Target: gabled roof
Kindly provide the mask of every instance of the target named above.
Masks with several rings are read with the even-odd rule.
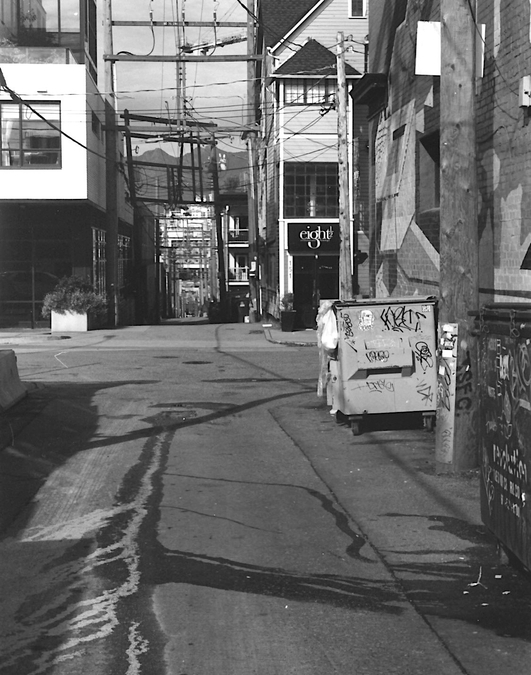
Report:
[[[289,59],[285,62],[276,70],[275,75],[289,75],[301,77],[307,77],[313,75],[323,77],[334,75],[337,73],[336,64],[336,58],[335,54],[315,40],[310,39]],[[347,76],[355,76],[360,74],[357,70],[348,64],[345,64],[345,71]]]
[[[262,0],[261,17],[266,46],[272,47],[282,40],[299,21],[305,17],[320,0]]]

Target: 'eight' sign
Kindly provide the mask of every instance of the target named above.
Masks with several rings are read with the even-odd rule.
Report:
[[[316,254],[321,255],[334,254],[338,254],[340,246],[339,227],[337,223],[321,223],[323,222],[309,223],[288,223],[288,249],[290,254]]]

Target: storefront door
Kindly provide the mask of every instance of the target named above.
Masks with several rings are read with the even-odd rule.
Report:
[[[329,299],[338,299],[339,287],[339,255],[318,256],[294,255],[293,264],[294,275],[293,280],[294,306],[297,311],[299,327],[314,328],[320,300]]]

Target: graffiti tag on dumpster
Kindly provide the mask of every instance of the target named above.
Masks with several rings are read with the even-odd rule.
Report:
[[[434,401],[434,392],[432,386],[424,380],[417,383],[416,390],[422,403],[427,406],[431,407]]]
[[[414,353],[415,358],[418,362],[422,369],[424,373],[430,368],[434,367],[434,360],[433,355],[429,346],[427,342],[422,339],[415,344]]]
[[[352,321],[350,316],[348,312],[341,312],[341,318],[343,322],[343,330],[345,338],[353,338],[354,336]]]
[[[384,329],[397,332],[418,332],[421,328],[421,320],[426,318],[426,314],[408,307],[405,305],[400,306],[396,305],[387,307],[382,310],[380,317],[383,323]]]
[[[388,381],[383,379],[366,382],[369,392],[374,393],[394,392],[394,384],[392,381]]]
[[[390,355],[387,350],[374,350],[366,352],[366,357],[370,364],[377,363],[384,363],[389,361]]]

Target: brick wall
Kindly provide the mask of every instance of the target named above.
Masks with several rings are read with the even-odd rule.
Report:
[[[440,3],[417,0],[408,2],[403,23],[393,27],[395,5],[374,0],[375,12],[371,3],[371,71],[374,63],[384,73],[388,63],[389,86],[387,106],[372,122],[376,141],[374,151],[374,206],[371,226],[374,248],[377,294],[438,293],[439,217],[436,181],[439,169],[437,151],[440,107],[439,77],[414,75],[417,21],[422,20],[438,21],[440,17]],[[484,75],[477,83],[478,217],[480,268],[480,301],[531,301],[531,110],[519,107],[518,94],[521,77],[531,74],[531,26],[529,0],[483,0],[479,5],[478,22],[486,25]],[[381,18],[381,24],[375,26],[376,17]]]

